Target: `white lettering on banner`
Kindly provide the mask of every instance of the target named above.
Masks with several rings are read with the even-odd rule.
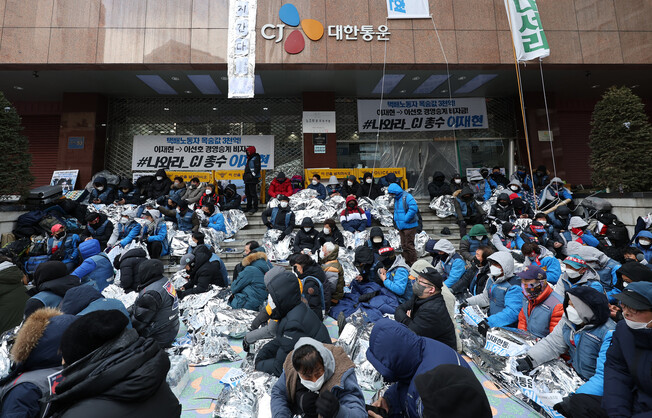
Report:
[[[229,17],[227,63],[228,81],[228,98],[253,98],[255,90],[255,31],[257,4],[257,0],[231,0],[229,4]]]
[[[472,326],[476,326],[486,318],[486,317],[479,307],[476,305],[472,305],[464,308],[463,311],[463,317],[466,322]]]
[[[333,37],[338,41],[356,41],[360,38],[366,42],[372,41],[375,34],[377,41],[385,42],[390,40],[391,33],[387,25],[379,25],[374,33],[374,25],[363,25],[359,27],[356,25],[329,25],[327,28],[327,33],[329,37]],[[261,37],[267,40],[275,40],[276,44],[283,40],[285,24],[280,24],[276,25],[272,24],[266,24],[261,27],[260,31]]]
[[[274,135],[226,136],[154,136],[136,135],[133,140],[132,170],[155,170],[161,168],[180,171],[233,170],[241,169],[245,166],[246,160],[245,152],[247,147],[254,146],[261,156],[261,169],[274,169]]]
[[[384,100],[381,107],[379,100],[357,100],[359,132],[375,132],[379,130],[392,132],[405,131],[440,131],[456,129],[486,129],[488,125],[485,98],[462,98],[458,99],[424,99]],[[379,115],[383,116],[379,122]]]
[[[386,0],[387,4],[388,19],[409,19],[430,18],[429,0]]]
[[[532,60],[538,58],[544,58],[550,55],[550,51],[546,36],[542,27],[538,9],[535,0],[504,0],[517,59],[520,62]]]

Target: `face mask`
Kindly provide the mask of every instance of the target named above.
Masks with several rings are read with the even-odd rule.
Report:
[[[461,179],[454,179],[454,182],[457,184],[461,184],[462,180],[461,182]]]
[[[54,236],[55,239],[59,240],[65,237],[65,232],[61,233],[59,233],[55,235]]]
[[[650,246],[652,243],[650,240],[644,239],[639,239],[639,244],[642,246]]]
[[[426,288],[426,286],[424,286],[417,281],[415,279],[412,286],[414,295],[415,295],[418,297],[422,297],[424,292]]]
[[[181,182],[175,181],[174,184],[176,186],[178,186],[180,183]]]
[[[489,274],[490,276],[495,277],[499,277],[503,275],[503,272],[501,268],[493,265],[490,266]]]
[[[368,184],[370,184],[374,181],[373,180],[372,178],[368,178],[364,181]]]
[[[315,187],[318,183],[318,181],[316,180],[312,180],[312,185],[315,185]]]
[[[347,181],[347,184],[349,187],[353,185],[353,182],[351,181]]]
[[[570,306],[566,306],[566,316],[569,321],[576,325],[581,325],[584,321],[580,316],[574,307]]]
[[[159,181],[160,181],[164,178],[161,176],[156,176],[156,180]]]
[[[355,203],[354,202],[350,202],[348,205],[349,208],[353,208],[355,207]]]
[[[208,195],[212,194],[212,189],[206,189],[205,193]]]
[[[319,253],[319,257],[320,259],[324,259],[325,257],[325,255],[322,249],[321,251],[320,249]]]
[[[276,306],[271,296],[272,295],[268,295],[268,305],[270,306],[271,310],[274,310]]]
[[[395,258],[387,258],[382,261],[383,266],[387,269],[388,269],[394,264]]]
[[[651,321],[647,323],[636,322],[625,318],[626,323],[629,328],[632,329],[646,329],[647,327],[652,321]]]
[[[372,239],[373,243],[379,244],[382,243],[382,237],[376,236],[378,237],[373,237]]]
[[[515,237],[516,234],[514,232],[510,232],[506,235],[509,237],[513,237],[511,238]]]
[[[304,387],[310,391],[315,392],[319,392],[324,383],[324,375],[321,376],[321,377],[314,382],[306,380],[302,378],[300,378],[301,383]]]
[[[191,184],[191,188],[194,189],[195,189],[199,186],[196,184]]]
[[[329,235],[331,232],[332,231],[328,228],[324,228],[323,231],[323,232],[325,235]]]
[[[193,241],[195,240],[190,240],[189,242],[189,246],[192,247],[196,247],[198,245],[197,242]]]
[[[483,178],[487,178],[488,176],[488,172],[482,172],[481,175]]]
[[[479,241],[480,241],[484,238],[481,236],[476,236],[472,238]]]
[[[509,185],[510,190],[515,191],[513,192],[517,192],[519,190],[518,186],[514,185],[510,186]]]
[[[623,288],[626,288],[627,287],[629,283],[627,282],[623,282]]]
[[[303,229],[307,234],[310,230],[311,231],[312,228],[308,227],[304,227]]]
[[[176,209],[177,213],[181,213],[181,209],[179,208]]]
[[[567,268],[566,273],[570,280],[571,279],[578,279],[581,275],[578,271],[570,269],[568,269]]]
[[[542,281],[537,281],[537,283],[528,285],[521,283],[522,291],[524,295],[527,298],[531,300],[535,299],[542,293],[543,289],[543,285]]]
[[[120,223],[122,224],[126,224],[130,221],[129,220],[128,218],[124,218],[124,217],[120,219]]]
[[[282,208],[287,208],[288,204],[288,202],[284,201],[280,202],[281,209]]]
[[[104,190],[104,187],[103,186],[100,186],[96,187],[96,190],[100,191],[100,192]]]

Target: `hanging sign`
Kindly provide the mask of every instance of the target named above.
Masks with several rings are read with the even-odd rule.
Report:
[[[336,133],[336,112],[332,111],[304,111],[302,121],[302,133]]]
[[[540,58],[548,57],[550,53],[548,42],[542,27],[539,12],[535,0],[504,0],[510,26],[512,38],[516,53],[517,61],[522,62]]]
[[[387,3],[388,19],[416,19],[425,18],[429,19],[431,17],[430,13],[429,2],[428,0],[386,0]]]
[[[253,98],[255,90],[255,33],[257,4],[257,0],[230,0],[229,6],[228,50],[227,55],[228,87],[228,98]]]
[[[379,130],[392,132],[429,131],[443,131],[457,129],[480,129],[488,127],[487,118],[486,103],[484,98],[456,98],[454,99],[416,99],[384,100],[381,105],[380,100],[358,100],[357,104],[358,110],[358,116],[359,132],[375,132]]]
[[[152,136],[136,135],[133,141],[132,170],[156,170],[162,168],[167,170],[188,171],[239,170],[244,168],[246,161],[246,148],[253,145],[261,156],[261,169],[274,169],[274,135],[224,136]]]

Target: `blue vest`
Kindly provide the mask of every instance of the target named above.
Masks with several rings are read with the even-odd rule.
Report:
[[[564,340],[569,348],[569,354],[573,367],[584,380],[590,379],[595,373],[597,359],[606,333],[616,328],[616,324],[613,320],[609,319],[606,323],[596,328],[592,328],[587,330],[583,328],[578,331],[573,331],[568,324],[564,324],[563,333]]]
[[[595,269],[605,290],[609,291],[613,289],[616,283],[614,281],[614,277],[612,273],[613,271],[621,266],[621,264],[614,260],[610,259],[604,269],[599,270]]]
[[[456,253],[446,262],[442,261],[442,265],[446,276],[445,278],[447,278],[450,273],[453,264],[455,260],[460,259],[464,261],[460,255]]]
[[[31,297],[40,301],[44,304],[44,307],[54,308],[58,307],[63,298],[56,294],[49,291],[42,291]]]
[[[517,250],[518,248],[517,241],[516,243],[516,238],[507,237],[503,237],[499,236],[500,239],[502,244],[507,248],[511,250]]]
[[[530,314],[528,314],[528,308],[529,302],[527,298],[523,298],[522,309],[527,321],[527,331],[538,338],[543,338],[550,333],[550,322],[553,311],[556,306],[563,303],[559,296],[555,292],[551,292],[545,301],[535,306]]]
[[[93,226],[89,224],[87,226],[89,233],[93,236],[99,235],[103,235],[104,234],[108,224],[111,222],[108,219],[97,228],[93,228]]]
[[[459,198],[456,198],[460,206],[462,214],[465,218],[467,216],[471,216],[476,212],[475,209],[475,205],[472,204],[473,202],[469,205],[465,202]]]
[[[469,252],[474,254],[476,250],[481,246],[487,246],[489,245],[489,241],[487,237],[486,236],[481,240],[479,240],[473,239],[469,237],[470,246],[469,247]]]
[[[505,307],[505,296],[508,290],[513,286],[518,285],[520,280],[518,276],[514,276],[506,281],[497,284],[493,282],[493,278],[490,277],[491,283],[487,283],[488,288],[488,292],[490,303],[490,316],[501,312]]]
[[[126,225],[122,224],[123,223],[118,223],[118,239],[121,240],[127,237],[133,228],[135,228],[139,225],[137,222],[133,221]]]
[[[159,294],[162,302],[150,323],[148,336],[160,342],[167,341],[173,341],[179,329],[179,301],[175,290],[171,282],[167,278],[163,277],[153,282],[139,292],[139,298],[146,293],[151,291]]]
[[[96,265],[96,268],[82,279],[82,282],[90,282],[98,291],[102,292],[109,284],[113,282],[114,270],[112,265],[106,254],[100,253],[89,258],[94,261]]]

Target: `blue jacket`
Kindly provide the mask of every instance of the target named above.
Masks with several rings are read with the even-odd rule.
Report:
[[[82,285],[69,290],[64,297],[60,306],[60,310],[65,314],[81,316],[94,311],[103,310],[119,310],[129,319],[129,323],[128,327],[131,327],[131,321],[129,313],[122,302],[116,299],[106,299],[98,290],[91,286],[87,285]]]
[[[396,183],[392,183],[387,190],[389,193],[394,195],[394,220],[398,230],[404,230],[418,227],[418,206],[416,201],[412,195],[406,192]]]
[[[546,273],[546,277],[548,282],[555,285],[558,281],[562,273],[560,263],[558,259],[549,255],[548,257],[539,258],[537,265],[543,269]],[[530,264],[535,264],[535,262],[525,263],[524,266],[525,267]]]
[[[458,197],[455,198],[460,207],[461,213],[463,217],[469,217],[474,215],[478,213],[475,202],[473,201],[468,203],[464,201]]]
[[[618,323],[612,337],[611,345],[607,351],[606,360],[604,368],[604,391],[602,405],[610,417],[649,417],[652,410],[652,351],[652,329],[632,330],[627,325],[624,320]]]
[[[139,236],[141,229],[140,223],[133,221],[126,225],[119,223],[117,225],[117,231],[119,243],[122,247],[125,247],[132,242],[135,238]]]
[[[598,239],[593,236],[589,231],[585,231],[583,235],[581,237],[582,240],[584,245],[588,245],[592,247],[596,247],[600,244],[599,243]],[[566,231],[561,234],[562,236],[565,240],[567,242],[573,241],[572,234],[570,231]]]
[[[100,291],[107,287],[114,276],[114,271],[112,263],[106,255],[101,250],[99,241],[94,239],[82,242],[79,246],[79,250],[84,261],[71,274],[79,277],[82,283],[88,282]]]
[[[483,201],[484,201],[488,200],[491,196],[492,192],[492,184],[491,184],[493,181],[493,187],[496,187],[496,183],[492,180],[484,179],[480,182],[479,182],[477,186],[480,191],[482,194]]]
[[[187,232],[192,230],[193,226],[192,222],[192,218],[193,212],[190,210],[186,210],[185,214],[182,214],[177,211],[176,217],[177,223],[177,230]]]
[[[386,288],[396,295],[401,303],[407,300],[411,299],[413,293],[411,283],[409,279],[409,268],[401,256],[397,256],[394,264],[387,270],[386,279],[383,283]]]
[[[399,416],[403,414],[411,418],[419,417],[417,406],[421,399],[414,383],[414,377],[424,373],[442,364],[454,364],[469,368],[465,360],[452,349],[443,343],[427,338],[418,336],[402,324],[386,318],[378,320],[372,331],[366,356],[374,367],[383,377],[386,382],[396,382],[383,395],[390,405],[390,416]]]
[[[634,247],[642,251],[646,261],[650,264],[652,264],[652,246],[649,246],[646,248],[642,246],[638,243],[638,238],[645,237],[652,241],[652,233],[646,230],[644,230],[639,232],[636,236],[634,240]]]
[[[267,260],[265,252],[254,252],[245,257],[242,262],[243,268],[231,285],[231,291],[234,297],[228,305],[235,309],[242,309],[257,310],[264,304],[267,299],[268,294],[264,280],[264,275],[271,269],[271,265]]]
[[[568,353],[571,359],[572,366],[582,378],[587,381],[577,389],[576,393],[582,393],[599,396],[603,396],[604,382],[604,366],[608,349],[611,344],[613,331],[617,325],[611,319],[599,327],[588,329],[581,329],[577,331],[570,329],[574,325],[564,322],[563,335],[568,348]],[[573,344],[570,343],[572,338]]]
[[[79,261],[79,252],[78,247],[80,240],[79,236],[76,234],[68,234],[67,232],[63,242],[64,252],[64,257],[61,261],[66,264],[77,264]],[[48,255],[52,255],[52,250],[54,243],[54,237],[50,237],[47,242]]]
[[[324,200],[327,196],[326,188],[323,184],[319,183],[317,185],[313,185],[313,183],[309,184],[307,188],[312,190],[316,190],[318,194],[317,197],[318,198],[322,200]]]
[[[489,306],[489,315],[487,319],[488,323],[491,327],[506,327],[515,326],[518,321],[522,305],[523,296],[518,276],[513,276],[509,279],[496,282],[494,278],[490,276],[487,281],[483,293],[466,299],[469,304],[484,306]]]
[[[226,229],[224,217],[222,213],[218,212],[217,212],[210,216],[209,221],[208,227],[220,232],[227,233]]]
[[[154,231],[148,231],[149,226],[145,226],[143,230],[143,237],[147,236],[147,242],[161,242],[162,246],[161,256],[169,255],[169,244],[167,236],[167,228],[166,224],[163,220],[159,220],[156,224],[156,227]]]
[[[445,261],[441,261],[441,267],[444,273],[443,275],[445,280],[444,283],[449,288],[454,284],[461,278],[464,273],[466,269],[466,264],[463,258],[459,254],[455,253]]]

